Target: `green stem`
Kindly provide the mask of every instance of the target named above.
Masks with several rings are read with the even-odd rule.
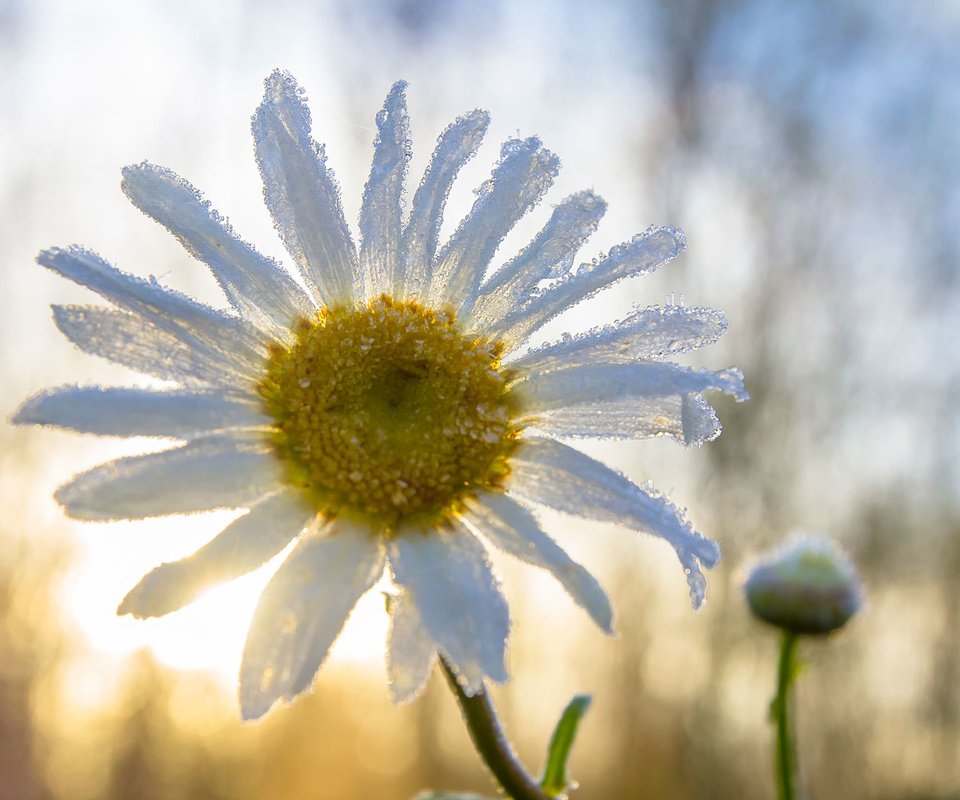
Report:
[[[787,630],[784,635],[781,647],[778,670],[777,691],[772,708],[777,732],[776,755],[776,768],[779,800],[795,800],[796,795],[795,786],[796,763],[793,739],[791,730],[789,692],[795,672],[795,659],[798,640],[797,634]]]
[[[456,697],[473,743],[485,763],[505,793],[514,800],[551,800],[541,788],[536,780],[529,775],[520,763],[504,733],[489,696],[484,689],[473,696],[466,695],[447,661],[441,657],[440,663],[447,681]]]

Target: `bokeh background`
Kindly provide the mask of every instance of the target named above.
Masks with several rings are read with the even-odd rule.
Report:
[[[83,242],[125,268],[219,303],[214,282],[160,228],[129,206],[119,190],[119,168],[146,158],[186,175],[262,251],[284,258],[263,204],[247,123],[274,66],[289,68],[309,91],[316,137],[328,144],[349,219],[355,220],[371,152],[374,115],[395,78],[409,79],[416,181],[441,129],[457,114],[480,105],[493,113],[492,131],[451,197],[445,229],[451,231],[508,136],[538,134],[565,162],[548,200],[520,224],[497,255],[501,263],[545,222],[550,203],[588,186],[609,200],[610,211],[582,255],[586,260],[652,223],[681,225],[689,238],[689,253],[657,275],[621,285],[567,316],[554,330],[576,329],[667,298],[724,309],[730,334],[689,363],[742,367],[753,399],[744,406],[718,399],[725,434],[699,451],[664,441],[600,443],[587,449],[640,480],[653,479],[725,548],[704,611],[691,611],[681,570],[667,545],[631,532],[544,515],[550,531],[601,578],[615,602],[620,639],[607,639],[546,577],[497,559],[514,612],[509,684],[494,693],[525,763],[537,767],[556,714],[575,691],[595,695],[571,764],[584,798],[765,798],[773,796],[768,710],[778,640],[747,616],[738,586],[748,559],[794,530],[825,531],[840,540],[860,566],[870,598],[866,610],[841,637],[804,646],[809,665],[798,688],[804,781],[816,798],[958,798],[960,793],[960,53],[960,7],[953,0],[783,3],[763,0],[539,0],[392,0],[156,1],[0,0],[0,415],[6,420],[25,396],[53,383],[128,382],[136,377],[74,351],[51,324],[48,305],[92,298],[32,263],[41,247]],[[0,797],[4,800],[148,800],[304,798],[406,800],[425,787],[493,792],[440,679],[410,706],[392,707],[383,677],[383,601],[374,595],[362,604],[308,697],[252,726],[239,723],[233,685],[246,625],[270,567],[163,620],[144,623],[114,617],[117,601],[151,565],[187,554],[219,528],[227,514],[127,525],[78,525],[64,519],[49,495],[81,467],[158,443],[109,441],[2,425],[0,431]]]

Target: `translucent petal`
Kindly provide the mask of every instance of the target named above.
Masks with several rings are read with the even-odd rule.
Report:
[[[376,118],[378,132],[374,145],[375,149],[371,173],[364,192],[360,216],[361,243],[359,260],[367,298],[372,299],[385,292],[393,296],[401,294],[403,284],[399,261],[399,252],[401,229],[401,201],[405,175],[411,152],[409,137],[409,121],[405,96],[406,82],[400,80],[392,88],[381,111]]]
[[[423,627],[416,605],[405,592],[400,592],[390,603],[391,624],[388,643],[388,669],[391,697],[395,703],[408,702],[416,697],[425,684],[436,660],[436,651],[430,638]]]
[[[74,344],[84,352],[107,359],[136,371],[162,379],[190,385],[247,386],[250,381],[220,361],[206,348],[199,348],[186,343],[175,336],[154,326],[138,315],[110,308],[95,306],[68,306],[52,305],[54,321],[61,332]]]
[[[549,571],[563,586],[575,602],[585,610],[599,627],[612,634],[612,611],[608,598],[595,578],[583,567],[571,559],[564,550],[542,531],[533,513],[503,493],[484,493],[463,517],[466,523],[494,545],[512,556]]]
[[[581,265],[575,273],[562,278],[555,284],[534,294],[528,301],[484,332],[516,346],[523,342],[531,333],[559,314],[622,279],[650,272],[677,257],[685,248],[685,239],[678,229],[670,227],[652,227],[630,241],[614,247],[606,257]]]
[[[706,581],[699,567],[713,567],[719,561],[720,551],[716,543],[705,538],[694,530],[682,511],[652,489],[641,488],[622,475],[581,452],[550,439],[533,437],[526,439],[511,460],[512,470],[509,491],[528,500],[574,515],[621,524],[631,528],[645,531],[667,540],[674,548],[685,571],[693,605],[699,608],[705,597]]]
[[[375,584],[382,574],[384,563],[379,537],[367,528],[337,519],[325,534],[310,532],[302,539],[261,595],[246,642],[240,673],[240,703],[243,717],[248,720],[259,718],[279,699],[290,700],[308,688],[358,599]]]
[[[452,184],[462,166],[474,155],[482,140],[490,121],[487,112],[476,110],[458,119],[441,134],[424,177],[414,197],[410,219],[403,233],[402,254],[406,296],[418,300],[424,300],[430,283],[444,206]]]
[[[714,440],[720,435],[722,428],[714,410],[700,395],[671,395],[651,398],[631,398],[603,403],[586,403],[561,408],[539,414],[529,422],[529,429],[541,431],[553,437],[627,439],[637,439],[666,435],[674,438],[686,445],[698,445]]]
[[[472,320],[477,328],[483,329],[497,323],[529,299],[543,280],[561,278],[572,270],[574,258],[585,240],[594,232],[606,209],[606,203],[593,192],[584,191],[566,198],[554,210],[549,221],[528,246],[493,275],[482,287],[472,314]]]
[[[697,393],[713,389],[733,395],[739,401],[746,400],[748,396],[744,388],[742,372],[734,368],[715,372],[682,366],[671,362],[647,361],[627,364],[589,364],[543,373],[533,373],[512,388],[521,398],[525,409],[534,414],[584,403],[599,403],[621,401],[630,398],[648,398]]]
[[[525,213],[537,203],[550,186],[559,170],[559,159],[551,152],[543,148],[539,139],[532,137],[524,140],[510,139],[502,146],[500,159],[491,176],[478,190],[478,196],[471,210],[439,254],[433,273],[430,291],[431,304],[438,306],[451,304],[464,316],[471,310],[487,267],[501,241]]]
[[[240,319],[228,316],[175,291],[162,286],[154,280],[148,281],[120,271],[91,251],[77,246],[65,250],[57,248],[44,251],[38,256],[38,263],[71,280],[92,290],[122,309],[135,313],[182,342],[220,361],[221,365],[239,373],[257,375],[262,366],[262,341],[259,334]]]
[[[318,300],[328,305],[349,302],[355,295],[354,276],[358,274],[356,253],[342,210],[339,191],[332,172],[327,166],[324,149],[311,138],[311,118],[301,90],[290,74],[275,70],[265,81],[265,95],[252,120],[256,156],[263,178],[265,200],[285,246]]]
[[[459,522],[454,522],[454,530],[405,530],[389,540],[389,559],[396,582],[407,590],[416,604],[424,627],[441,653],[448,657],[467,680],[464,690],[470,695],[482,690],[482,678],[486,676],[496,681],[504,681],[507,677],[504,661],[505,642],[509,631],[509,615],[506,602],[492,573],[486,553],[474,536]]]
[[[160,391],[129,387],[81,387],[69,386],[47,390],[31,398],[17,411],[12,421],[16,424],[32,424],[49,425],[77,431],[112,436],[146,436],[187,437],[199,433],[235,428],[252,428],[266,426],[271,421],[259,413],[255,399],[245,400],[230,396],[221,391]]]
[[[207,264],[234,308],[259,328],[278,338],[289,333],[291,321],[298,315],[311,316],[315,308],[309,298],[276,262],[260,254],[250,245],[238,238],[229,224],[191,184],[168,169],[145,162],[124,168],[122,189],[139,209],[168,229],[192,256]]]
[[[653,359],[697,349],[715,342],[726,331],[727,323],[723,314],[713,309],[678,306],[638,308],[623,320],[613,324],[595,328],[576,336],[569,336],[536,349],[510,362],[511,367],[541,372],[582,364],[609,363],[629,363],[642,359]]]
[[[240,434],[218,434],[193,441],[181,447],[151,454],[123,458],[101,465],[81,474],[58,489],[55,496],[69,517],[82,520],[106,520],[134,519],[231,507],[246,507],[263,496],[280,488],[283,480],[279,464],[269,443],[262,438]]]
[[[316,511],[305,503],[299,490],[283,490],[263,499],[251,507],[250,511],[232,522],[215,538],[187,558],[160,565],[145,576],[127,595],[118,608],[118,614],[130,614],[139,618],[156,617],[170,613],[190,603],[204,590],[215,584],[231,580],[256,569],[280,552],[316,515]]]

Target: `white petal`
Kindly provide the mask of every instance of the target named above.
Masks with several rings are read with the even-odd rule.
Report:
[[[256,374],[262,368],[261,337],[240,319],[228,316],[175,291],[162,286],[154,280],[148,281],[120,271],[91,251],[78,247],[72,247],[65,250],[57,248],[44,251],[38,256],[38,263],[77,283],[94,291],[119,307],[137,314],[182,342],[219,360],[226,367],[238,372]]]
[[[612,611],[608,598],[595,578],[582,566],[571,559],[564,550],[542,531],[534,515],[504,493],[484,493],[464,516],[464,521],[498,548],[519,559],[547,570],[559,581],[576,603],[586,611],[601,629],[612,634]]]
[[[630,398],[648,398],[697,393],[713,389],[733,395],[739,401],[749,398],[744,388],[742,372],[734,368],[715,372],[682,366],[669,362],[647,361],[627,364],[590,364],[531,375],[511,388],[522,400],[524,409],[533,414],[585,403],[599,403],[620,401]]]
[[[532,296],[530,300],[484,332],[488,335],[505,340],[515,346],[520,344],[534,331],[559,314],[620,280],[652,271],[677,257],[685,248],[685,240],[681,231],[670,227],[652,227],[630,241],[614,247],[606,257],[580,266],[576,272],[563,278],[555,284]]]
[[[55,497],[70,517],[83,520],[107,520],[134,519],[231,507],[244,507],[281,487],[283,478],[279,463],[269,443],[261,437],[250,437],[239,434],[218,434],[193,441],[181,447],[151,454],[123,458],[101,465],[81,474],[57,490]]]
[[[620,322],[610,325],[594,328],[587,332],[542,346],[510,362],[510,367],[540,372],[582,364],[609,363],[629,363],[641,359],[653,359],[689,351],[715,342],[726,330],[727,324],[724,315],[714,309],[680,306],[638,308]]]
[[[451,304],[466,315],[472,307],[487,267],[501,241],[525,213],[537,203],[552,183],[559,169],[559,159],[551,152],[543,148],[539,139],[533,137],[525,140],[508,140],[501,149],[501,157],[490,179],[479,188],[477,199],[468,215],[439,254],[433,273],[430,294],[431,304],[438,306]]]
[[[208,265],[232,305],[261,329],[277,337],[286,335],[295,316],[311,316],[315,308],[308,297],[276,262],[262,255],[251,246],[238,238],[229,224],[191,184],[168,169],[144,162],[124,169],[122,187],[134,205],[168,229],[192,256]]]
[[[300,88],[288,73],[275,71],[265,80],[265,97],[254,116],[252,124],[256,155],[263,179],[265,200],[284,244],[318,300],[328,305],[349,302],[355,295],[354,276],[358,273],[355,249],[342,210],[339,192],[332,171],[326,166],[325,151],[311,138],[311,117]]]
[[[720,553],[718,546],[695,531],[679,509],[652,489],[641,488],[619,473],[574,449],[550,439],[528,438],[511,459],[512,468],[510,492],[526,499],[570,514],[623,525],[648,532],[665,539],[673,546],[685,570],[694,607],[699,607],[704,599],[707,584],[699,566],[712,567],[719,561]]]
[[[541,431],[553,437],[628,439],[635,439],[666,435],[674,438],[686,445],[699,445],[714,440],[720,435],[722,428],[714,410],[700,395],[673,395],[648,398],[629,397],[619,401],[579,404],[541,413],[529,421],[527,428]]]
[[[396,582],[407,590],[416,604],[424,627],[440,652],[447,656],[467,680],[465,691],[472,695],[482,689],[483,676],[503,682],[507,677],[504,661],[505,642],[509,631],[509,615],[506,602],[492,573],[487,555],[478,541],[461,523],[455,522],[453,530],[405,530],[390,539],[389,558]]]
[[[153,325],[138,315],[110,308],[95,306],[68,306],[52,305],[55,323],[66,337],[84,352],[107,359],[139,372],[166,380],[192,385],[214,385],[221,386],[250,385],[249,379],[227,365],[206,347],[196,347]]]
[[[383,571],[383,553],[379,538],[370,529],[338,519],[323,533],[313,532],[306,535],[267,586],[260,598],[245,646],[240,674],[240,701],[243,718],[250,720],[260,717],[279,699],[290,700],[308,688],[358,599],[377,582]]]
[[[391,696],[395,703],[403,703],[414,699],[426,683],[436,659],[436,650],[429,636],[423,627],[417,607],[407,593],[401,592],[390,601],[391,624],[388,645],[388,671]]]
[[[582,244],[595,230],[606,209],[606,202],[592,192],[584,191],[564,199],[554,210],[547,224],[524,250],[500,269],[483,285],[471,316],[477,328],[484,329],[497,323],[529,299],[543,280],[561,278],[572,270],[574,259]]]
[[[413,200],[410,219],[403,233],[402,258],[407,297],[425,301],[431,277],[445,202],[453,182],[460,169],[475,154],[490,122],[488,113],[477,110],[459,118],[444,131],[439,138],[429,166]]]
[[[403,284],[399,261],[399,252],[401,229],[401,199],[407,165],[410,157],[409,126],[405,95],[406,82],[400,80],[392,88],[381,111],[376,118],[378,133],[374,144],[375,150],[371,173],[364,192],[360,216],[361,245],[360,250],[360,264],[367,298],[374,298],[385,292],[393,296],[400,295]]]
[[[316,515],[315,510],[306,504],[300,492],[293,490],[283,490],[263,499],[251,507],[250,511],[232,522],[216,537],[187,558],[161,565],[150,572],[128,593],[118,608],[118,614],[130,614],[139,618],[156,617],[170,613],[193,601],[202,591],[213,585],[239,577],[257,568],[280,552]]]
[[[236,428],[252,428],[266,426],[271,421],[259,412],[255,401],[234,398],[221,391],[159,391],[130,387],[62,387],[45,391],[29,399],[16,413],[12,421],[16,424],[32,424],[49,425],[77,431],[112,436],[159,436],[184,438],[197,433]]]

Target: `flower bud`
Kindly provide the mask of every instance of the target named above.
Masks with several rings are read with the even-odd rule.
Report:
[[[843,626],[862,604],[862,588],[854,567],[846,555],[826,536],[794,536],[779,548],[760,560],[751,570],[744,586],[746,597],[752,611],[759,619],[793,633],[823,635]]]

